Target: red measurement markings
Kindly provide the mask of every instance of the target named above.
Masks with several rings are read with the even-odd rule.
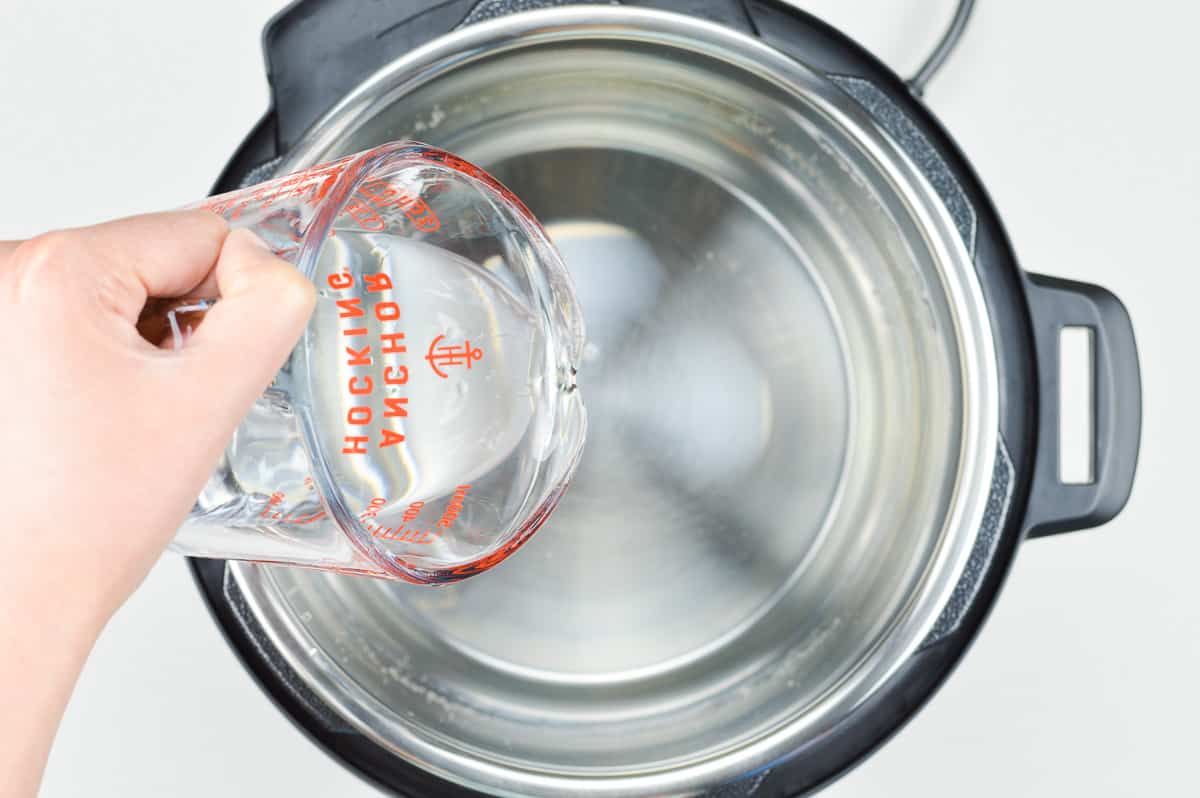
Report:
[[[386,223],[381,215],[368,204],[357,198],[353,198],[346,205],[342,213],[351,217],[361,230],[369,232],[376,232],[383,231],[386,227]]]
[[[400,306],[394,301],[379,301],[374,305],[373,314],[380,327],[376,341],[371,338],[368,327],[363,326],[366,315],[360,295],[335,300],[339,310],[339,317],[351,325],[340,330],[347,341],[344,347],[345,363],[351,368],[373,366],[375,356],[407,353],[405,333],[397,329],[401,314]],[[353,374],[348,378],[346,388],[352,402],[345,419],[348,426],[344,439],[343,454],[367,454],[372,441],[370,428],[375,419],[375,412],[367,400],[380,387],[371,374]],[[408,417],[408,396],[384,396],[383,424],[378,427],[377,449],[405,442],[406,436],[391,429],[385,420]],[[410,370],[405,365],[388,365],[383,368],[382,383],[389,390],[407,385]],[[387,273],[362,274],[366,293],[385,293],[392,291],[393,285]],[[356,277],[347,271],[330,274],[327,280],[329,287],[336,291],[348,291],[356,286]]]
[[[452,496],[444,513],[436,525],[441,528],[449,529],[462,510],[464,505],[467,492],[471,489],[471,485],[459,485]]]
[[[366,509],[360,515],[360,520],[364,520],[374,518],[378,515],[379,510],[386,504],[386,500],[382,497],[374,497],[371,501]]]
[[[268,517],[273,512],[273,508],[282,502],[285,496],[283,492],[275,491],[269,498],[267,504],[259,515],[260,518]]]
[[[453,567],[439,576],[438,582],[443,584],[466,578],[489,569],[505,559],[527,542],[544,523],[560,500],[567,486],[564,484],[559,486],[509,540],[492,552],[475,560]]]
[[[418,517],[425,504],[423,501],[415,501],[409,505],[402,517],[402,522],[407,523],[413,521]]]
[[[284,524],[299,525],[305,525],[313,523],[326,517],[326,512],[322,509],[308,515],[300,516],[292,516],[290,512],[286,513],[274,509],[283,502],[285,496],[284,492],[276,491],[269,498],[267,504],[257,517]]]
[[[352,211],[353,207],[374,225],[374,218],[382,225],[383,221],[378,212],[385,213],[393,209],[400,210],[418,231],[431,232],[440,229],[441,223],[433,208],[421,197],[402,188],[386,180],[375,180],[363,184],[357,191],[355,197],[347,206],[347,210],[356,220],[360,219]],[[382,230],[382,226],[370,229]]]
[[[417,500],[409,505],[402,517],[400,525],[393,527],[388,527],[381,524],[371,522],[364,518],[364,527],[370,531],[373,537],[383,540],[403,542],[419,545],[428,545],[440,536],[440,530],[422,530],[409,526],[420,514],[426,503]]]
[[[430,162],[442,164],[456,171],[469,176],[486,185],[503,197],[506,202],[518,208],[527,216],[533,216],[521,200],[506,187],[489,174],[479,167],[453,154],[438,150],[430,150],[421,154],[422,159]]]
[[[419,545],[427,545],[435,541],[439,536],[438,532],[427,530],[421,530],[402,524],[395,527],[387,527],[367,521],[364,526],[377,539],[389,541],[404,542]]]
[[[439,346],[439,344],[446,336],[438,335],[430,344],[425,360],[429,362],[432,369],[440,378],[446,379],[449,375],[442,370],[439,365],[445,368],[464,365],[470,369],[473,362],[482,358],[483,353],[481,348],[477,347],[472,349],[469,339],[460,346],[451,345]]]
[[[247,210],[264,210],[278,200],[287,199],[300,199],[305,205],[315,205],[325,198],[336,182],[350,158],[340,160],[319,166],[249,188],[212,197],[206,202],[204,207],[225,217],[230,221],[238,219]]]

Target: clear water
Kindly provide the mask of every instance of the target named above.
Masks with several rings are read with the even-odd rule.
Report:
[[[216,521],[255,529],[327,550],[341,533],[321,506],[302,434],[324,460],[329,482],[339,487],[345,510],[363,524],[374,546],[421,568],[472,559],[493,545],[512,519],[527,511],[538,470],[548,455],[554,403],[559,395],[557,367],[546,332],[535,314],[496,272],[440,248],[383,233],[340,228],[322,249],[314,278],[319,299],[312,319],[288,366],[241,427],[196,510]]]

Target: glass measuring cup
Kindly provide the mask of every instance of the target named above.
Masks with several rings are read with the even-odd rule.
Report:
[[[507,557],[537,530],[556,505],[578,461],[587,421],[573,378],[583,342],[582,320],[565,267],[540,225],[517,198],[485,172],[449,153],[414,142],[398,142],[198,203],[239,227],[249,228],[317,284],[318,305],[300,342],[270,387],[243,421],[170,548],[185,554],[292,564],[427,583],[449,582],[481,572]],[[177,346],[185,345],[188,334],[214,300],[183,301],[167,315]]]

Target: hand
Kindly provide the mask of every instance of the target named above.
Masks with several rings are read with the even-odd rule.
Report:
[[[224,220],[204,210],[141,216],[0,245],[0,502],[4,520],[0,533],[0,715],[6,726],[0,745],[0,796],[34,794],[61,713],[89,649],[109,617],[141,582],[191,508],[240,420],[276,374],[303,331],[316,297],[312,284],[247,231],[230,232]],[[137,332],[138,316],[152,297],[221,296],[180,352],[150,343]]]

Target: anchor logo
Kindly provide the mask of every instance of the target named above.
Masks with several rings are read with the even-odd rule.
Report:
[[[482,349],[477,347],[472,350],[469,338],[461,346],[449,345],[438,346],[446,336],[440,334],[431,343],[425,359],[429,362],[432,369],[439,377],[445,379],[449,376],[442,368],[465,365],[469,370],[474,361],[480,360],[483,354]]]

